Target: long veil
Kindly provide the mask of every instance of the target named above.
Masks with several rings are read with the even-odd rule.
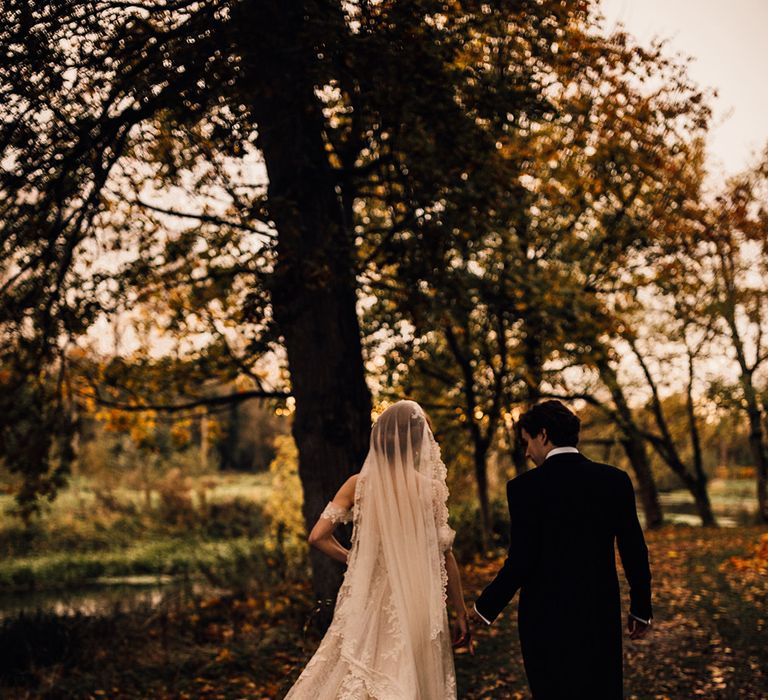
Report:
[[[358,479],[353,510],[354,527],[347,571],[337,601],[332,633],[340,636],[342,655],[370,697],[429,700],[455,697],[455,679],[445,603],[447,579],[443,551],[447,537],[449,544],[452,532],[448,526],[446,469],[424,412],[416,402],[404,399],[388,407],[377,419],[372,429],[369,451]]]

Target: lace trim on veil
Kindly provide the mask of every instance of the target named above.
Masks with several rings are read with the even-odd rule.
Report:
[[[448,512],[447,501],[449,494],[446,483],[447,477],[447,469],[441,457],[440,447],[434,437],[430,435],[431,447],[431,453],[430,458],[433,483],[433,500],[435,519],[438,535],[446,528],[450,530],[448,526]],[[442,598],[443,607],[447,602],[447,589],[448,579],[444,556],[441,551],[439,558]],[[432,626],[430,638],[434,639],[444,628],[435,622]]]

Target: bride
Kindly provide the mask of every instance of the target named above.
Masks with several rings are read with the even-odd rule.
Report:
[[[415,401],[401,400],[387,408],[373,425],[369,451],[359,475],[352,475],[327,506],[309,535],[310,544],[347,565],[331,625],[313,656],[284,700],[456,700],[456,681],[446,607],[448,597],[455,614],[453,646],[467,644],[473,650],[458,567],[451,549],[455,533],[448,525],[446,471],[426,413]],[[332,536],[337,523],[351,521],[354,527],[349,551]]]

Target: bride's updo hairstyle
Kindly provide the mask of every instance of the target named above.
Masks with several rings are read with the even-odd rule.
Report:
[[[371,448],[386,461],[391,468],[401,468],[412,467],[418,471],[422,471],[422,458],[430,444],[429,437],[430,429],[427,417],[422,408],[413,400],[401,400],[390,406],[380,415],[373,426],[371,438]]]

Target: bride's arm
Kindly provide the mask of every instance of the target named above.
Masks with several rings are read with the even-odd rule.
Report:
[[[468,642],[470,653],[474,652],[469,633],[468,612],[464,601],[463,590],[460,573],[453,551],[449,549],[445,554],[446,573],[448,578],[447,585],[447,592],[448,600],[456,616],[454,624],[454,645],[462,645]]]
[[[462,584],[458,565],[452,550],[448,550],[445,554],[446,573],[448,578],[447,585],[447,594],[448,600],[453,610],[457,616],[466,617],[468,612],[464,600]]]
[[[320,517],[314,526],[308,537],[309,544],[332,558],[345,564],[347,563],[348,550],[341,545],[333,535],[337,523],[327,518]],[[344,510],[349,510],[353,504],[357,475],[352,475],[342,486],[332,500],[332,504]]]

